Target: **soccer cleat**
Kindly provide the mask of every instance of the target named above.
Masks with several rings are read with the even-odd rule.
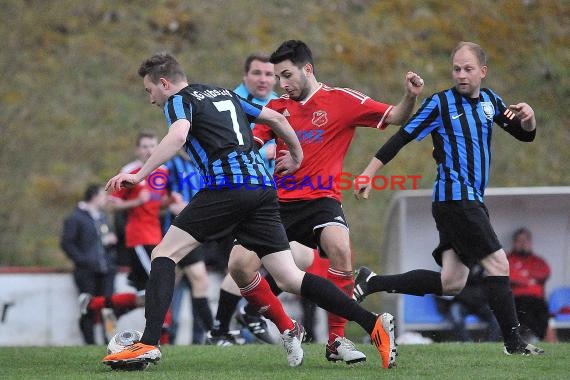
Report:
[[[347,364],[354,364],[360,362],[366,361],[366,355],[363,353],[357,350],[353,342],[346,338],[337,336],[333,342],[326,345],[326,351],[325,356],[328,361],[343,361]]]
[[[546,353],[544,350],[531,344],[525,342],[521,340],[516,346],[510,347],[504,346],[504,353],[507,355],[520,355],[524,356],[539,355]]]
[[[285,330],[281,336],[281,340],[284,347],[287,353],[287,358],[289,365],[293,367],[300,366],[303,362],[304,353],[300,343],[304,340],[305,331],[304,327],[296,321],[293,321],[294,325],[292,329],[289,330]]]
[[[371,277],[376,276],[376,273],[364,266],[361,266],[356,272],[355,281],[355,285],[353,290],[353,294],[352,298],[359,303],[361,303],[369,293],[368,292],[368,281]]]
[[[161,351],[157,346],[149,345],[138,342],[126,347],[121,351],[117,353],[107,355],[102,360],[103,363],[108,365],[115,369],[119,369],[122,367],[129,367],[136,363],[155,363],[161,359]]]
[[[380,314],[377,319],[371,335],[371,341],[376,347],[380,355],[382,362],[383,368],[391,368],[396,365],[395,360],[396,362],[397,351],[394,338],[394,317],[388,313]]]
[[[80,314],[85,316],[88,312],[88,306],[92,298],[92,295],[88,293],[81,293],[78,298],[79,304]]]
[[[213,345],[222,347],[226,347],[235,345],[236,343],[235,337],[229,333],[216,334],[211,330],[206,333],[206,342],[205,340],[206,345]]]
[[[237,322],[250,331],[254,335],[256,339],[263,343],[273,344],[274,342],[270,334],[269,333],[266,321],[260,316],[249,315],[245,311],[243,307],[237,312],[236,318]]]

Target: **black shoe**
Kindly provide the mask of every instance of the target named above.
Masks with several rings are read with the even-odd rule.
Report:
[[[222,347],[226,347],[236,345],[237,343],[234,336],[232,334],[228,333],[217,334],[211,330],[207,332],[205,344],[208,345],[214,345]]]
[[[524,355],[522,356],[539,355],[546,353],[544,350],[531,344],[525,342],[521,340],[518,344],[511,346],[504,345],[504,353],[507,355]]]
[[[274,344],[275,342],[270,334],[268,330],[267,322],[260,316],[249,315],[245,311],[243,306],[236,315],[236,319],[238,323],[249,330],[256,338],[259,342],[270,344]]]
[[[356,272],[355,281],[355,285],[353,290],[353,294],[352,298],[359,303],[361,303],[369,293],[368,292],[368,281],[371,277],[377,275],[373,271],[366,267],[362,265]]]

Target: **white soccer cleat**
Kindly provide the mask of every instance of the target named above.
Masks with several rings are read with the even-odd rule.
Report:
[[[325,355],[327,360],[335,362],[338,361],[342,361],[348,364],[354,364],[360,362],[366,361],[366,355],[363,353],[357,350],[353,342],[346,338],[337,336],[334,341],[326,346],[326,353]]]
[[[304,338],[305,334],[305,330],[302,325],[295,321],[293,321],[294,325],[292,329],[283,331],[285,332],[281,336],[281,340],[284,347],[287,353],[287,359],[290,366],[294,367],[299,366],[303,363],[304,353],[301,344]]]

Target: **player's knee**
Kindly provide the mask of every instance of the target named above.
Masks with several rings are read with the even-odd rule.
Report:
[[[279,288],[285,292],[296,294],[296,290],[297,288],[291,278],[282,278],[276,279],[278,278],[274,277],[276,283]]]
[[[457,286],[444,286],[443,289],[443,294],[449,296],[455,296],[459,294],[462,291],[463,287]]]
[[[448,295],[453,296],[457,295],[464,289],[466,282],[466,278],[465,280],[461,278],[455,277],[446,277],[442,276],[442,291],[444,295]]]
[[[157,259],[156,258],[161,256],[160,251],[157,245],[157,247],[154,248],[151,253],[151,260]]]
[[[327,256],[329,259],[331,267],[339,270],[343,270],[350,271],[352,268],[352,261],[351,252],[349,248],[340,246],[336,246],[331,249],[327,249],[326,252]]]
[[[486,271],[488,276],[509,276],[510,269],[508,260],[505,253],[502,249],[486,257],[481,261],[482,266],[484,267]]]
[[[297,268],[289,270],[285,270],[277,273],[274,271],[272,275],[278,287],[285,292],[288,292],[294,294],[300,294],[300,290],[303,277],[305,273]]]

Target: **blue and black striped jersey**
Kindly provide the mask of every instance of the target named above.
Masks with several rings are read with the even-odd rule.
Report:
[[[169,173],[168,188],[171,192],[176,192],[182,195],[182,197],[185,202],[189,202],[202,187],[201,180],[201,176],[198,172],[197,168],[190,161],[178,154],[165,163]]]
[[[231,187],[241,184],[262,185],[273,186],[272,180],[254,143],[250,125],[260,114],[262,107],[247,101],[228,89],[198,84],[191,84],[168,99],[164,106],[164,112],[169,126],[179,119],[187,119],[192,125],[186,141],[185,148],[203,177],[204,185],[210,188]]]
[[[248,92],[247,88],[243,82],[235,88],[234,92],[241,97],[251,102],[262,106],[266,106],[268,102],[272,99],[277,99],[278,97],[277,95],[273,90],[269,98],[263,99],[256,98]],[[275,160],[273,159],[268,160],[265,155],[264,151],[265,149],[265,145],[259,149],[262,154],[262,157],[266,166],[271,174],[273,174],[275,167]],[[275,144],[275,140],[271,140],[266,143]],[[253,131],[255,123],[249,125]]]
[[[477,200],[483,202],[484,192],[489,180],[491,156],[491,139],[494,122],[518,139],[524,141],[532,141],[535,132],[522,131],[520,121],[506,106],[500,97],[491,90],[485,88],[481,89],[479,98],[474,99],[465,97],[458,93],[455,87],[432,95],[425,100],[415,114],[402,129],[418,141],[431,134],[434,147],[433,156],[437,164],[437,173],[432,201],[467,200]]]

